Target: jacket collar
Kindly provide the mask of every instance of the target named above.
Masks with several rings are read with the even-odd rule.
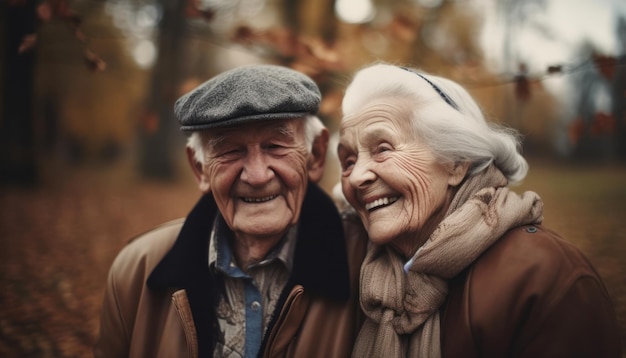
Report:
[[[212,195],[204,195],[189,214],[174,245],[154,269],[147,280],[148,287],[155,290],[185,289],[192,313],[198,339],[199,356],[211,356],[215,346],[219,329],[215,310],[219,299],[219,291],[218,279],[212,275],[208,265],[208,248],[211,229],[218,210]],[[313,295],[320,295],[332,300],[345,301],[349,298],[350,290],[349,270],[342,222],[336,207],[332,201],[320,188],[313,184],[309,184],[301,213],[295,250],[292,274],[282,297],[296,284],[300,284]]]
[[[350,286],[346,246],[341,218],[333,201],[316,184],[309,184],[300,217],[298,236],[295,249],[291,283],[302,285],[306,291],[335,300],[344,301],[350,296]],[[214,219],[218,210],[212,195],[205,195],[199,201],[188,216],[174,245],[152,272],[147,281],[149,287],[156,290],[171,288],[188,290],[193,287],[202,286],[201,282],[206,284],[210,274],[208,267],[208,242]]]

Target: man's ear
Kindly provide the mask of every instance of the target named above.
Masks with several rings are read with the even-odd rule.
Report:
[[[311,152],[308,163],[308,176],[310,181],[314,183],[319,183],[323,176],[324,172],[324,166],[328,147],[329,137],[329,133],[328,129],[324,128],[319,135],[315,138],[313,143]]]
[[[467,173],[469,166],[469,162],[455,162],[450,164],[449,169],[448,167],[449,173],[448,184],[451,186],[456,186],[460,184],[465,177]]]
[[[195,152],[191,147],[186,147],[187,158],[195,177],[197,182],[200,189],[203,193],[209,193],[210,189],[208,181],[206,176],[204,172],[202,163],[196,160],[195,156]]]

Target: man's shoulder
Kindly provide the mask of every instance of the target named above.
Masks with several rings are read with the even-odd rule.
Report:
[[[173,236],[175,238],[184,224],[185,218],[181,218],[172,220],[159,225],[132,238],[128,242],[127,246],[137,245],[141,245],[148,242],[153,243],[155,241],[164,240]]]
[[[369,242],[367,233],[358,214],[354,210],[350,209],[341,211],[341,216],[343,224],[347,250],[351,263],[351,265],[357,265],[360,269],[360,264],[365,256],[368,243]]]
[[[341,219],[343,224],[345,236],[348,241],[354,241],[354,240],[362,242],[362,241],[367,242],[368,236],[364,226],[360,218],[357,213],[353,209],[341,211]]]
[[[342,220],[344,223],[344,225],[347,224],[353,227],[360,226],[362,226],[361,220],[355,210],[351,209],[346,209],[341,211],[340,213]]]
[[[177,219],[162,224],[131,239],[122,249],[114,260],[111,270],[113,272],[130,272],[139,269],[150,272],[160,261],[171,248],[176,240],[184,222],[184,219]]]

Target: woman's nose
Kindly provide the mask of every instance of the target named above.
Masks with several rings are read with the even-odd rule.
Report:
[[[355,162],[350,174],[349,179],[350,185],[356,188],[361,188],[370,184],[376,179],[376,175],[371,169],[371,161],[365,158],[360,158]]]

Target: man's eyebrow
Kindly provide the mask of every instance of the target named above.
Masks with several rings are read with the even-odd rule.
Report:
[[[221,134],[217,134],[208,138],[208,139],[206,142],[206,146],[209,148],[215,148],[221,144],[225,139],[225,135]]]
[[[295,134],[293,127],[289,126],[285,123],[282,123],[276,126],[276,131],[278,131],[281,135],[289,137],[293,137]]]

